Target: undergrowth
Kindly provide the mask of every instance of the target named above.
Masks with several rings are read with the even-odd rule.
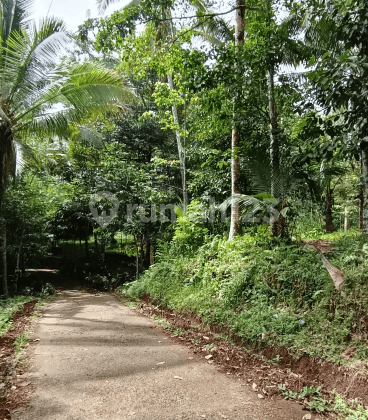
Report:
[[[230,241],[220,236],[208,237],[204,244],[196,249],[183,249],[183,240],[161,247],[157,254],[157,262],[137,280],[121,287],[120,291],[137,298],[148,292],[154,303],[173,309],[185,308],[198,313],[206,323],[214,323],[228,328],[246,343],[264,342],[271,346],[282,346],[295,355],[302,351],[312,356],[325,357],[336,363],[347,363],[341,355],[346,348],[357,347],[352,358],[368,359],[367,333],[368,329],[368,291],[365,286],[368,275],[368,269],[365,262],[368,255],[368,249],[361,235],[354,231],[329,235],[337,239],[333,242],[334,250],[326,256],[330,262],[344,272],[345,280],[343,292],[337,292],[327,271],[324,267],[318,253],[295,243],[270,237],[267,226],[259,226],[258,230]]]
[[[17,296],[10,299],[0,301],[0,337],[7,331],[8,331],[12,324],[12,319],[16,312],[20,311],[23,307],[25,303],[35,300],[35,297],[29,296]]]
[[[34,313],[32,316],[35,317],[40,316],[40,309],[44,306],[49,303],[58,297],[54,293],[54,289],[50,289],[42,293],[37,296],[24,296],[20,295],[15,297],[0,301],[0,337],[10,329],[12,325],[12,320],[15,314],[19,311],[21,311],[25,303],[35,300],[37,300]]]
[[[368,359],[368,291],[366,287],[368,276],[367,260],[368,256],[368,245],[358,230],[325,234],[319,238],[332,242],[332,251],[326,254],[328,261],[344,273],[345,282],[341,292],[337,291],[316,250],[302,246],[299,241],[283,240],[269,236],[269,226],[260,226],[249,233],[230,241],[220,236],[207,237],[198,247],[193,246],[193,241],[186,241],[185,235],[190,235],[190,230],[180,234],[180,240],[175,239],[169,244],[163,244],[156,254],[157,261],[137,280],[121,287],[118,292],[137,298],[148,293],[154,304],[171,309],[187,309],[200,315],[204,323],[226,327],[245,344],[257,345],[261,343],[276,347],[283,347],[296,356],[302,352],[315,357],[328,358],[331,362],[340,364],[351,363],[358,359]],[[317,389],[304,387],[298,394],[282,388],[285,398],[308,399],[308,409],[317,413],[333,412],[340,418],[358,420],[367,418],[367,409],[356,400],[345,401],[339,394],[334,393],[331,400],[325,400]],[[347,348],[351,350],[347,361],[344,352]],[[197,225],[196,238],[201,236]],[[270,363],[278,363],[278,360],[271,360]]]
[[[316,387],[312,386],[304,386],[299,393],[286,390],[284,385],[280,384],[279,388],[286,399],[303,401],[307,401],[307,409],[313,412],[324,413],[333,412],[338,419],[345,420],[366,420],[368,417],[368,409],[359,403],[358,399],[350,399],[346,400],[343,396],[334,391],[331,392],[332,399],[327,399],[322,396],[320,392],[321,386]]]

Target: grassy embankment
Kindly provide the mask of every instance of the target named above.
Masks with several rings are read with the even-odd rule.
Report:
[[[41,293],[36,296],[24,296],[20,295],[4,300],[0,301],[0,337],[5,334],[8,330],[12,328],[13,320],[14,315],[18,312],[22,310],[25,303],[37,300],[35,307],[34,316],[40,316],[40,309],[49,303],[53,300],[57,298],[57,294]],[[20,340],[23,341],[23,338]]]
[[[118,288],[120,293],[136,298],[148,293],[154,303],[173,309],[185,309],[196,312],[206,324],[216,324],[227,328],[245,344],[257,349],[266,346],[285,349],[295,357],[303,353],[313,357],[324,358],[336,364],[352,363],[359,359],[368,359],[368,287],[368,246],[359,230],[320,235],[315,232],[304,236],[303,240],[320,238],[331,242],[334,250],[326,255],[329,261],[344,273],[345,281],[342,292],[337,292],[329,275],[316,251],[294,243],[278,240],[269,236],[267,226],[260,226],[255,234],[248,234],[229,242],[226,238],[216,237],[208,238],[200,248],[187,247],[177,234],[172,243],[161,248],[156,263],[137,280]],[[359,403],[357,399],[347,400],[335,391],[331,392],[329,401],[319,396],[318,387],[313,403],[320,411],[333,411],[339,419],[367,419],[368,409]],[[285,398],[300,398],[299,394],[283,390]],[[348,363],[343,354],[346,349],[352,350]]]
[[[246,344],[264,343],[268,345],[287,348],[290,354],[298,355],[301,350],[310,355],[326,358],[335,363],[347,363],[340,355],[346,348],[357,347],[349,363],[356,359],[368,359],[367,333],[368,329],[368,268],[366,263],[368,259],[368,248],[358,230],[351,230],[347,233],[341,232],[321,236],[333,243],[334,250],[326,256],[333,265],[343,271],[345,278],[343,292],[337,292],[327,271],[321,262],[320,255],[311,249],[269,237],[267,228],[261,226],[255,234],[241,236],[230,242],[220,237],[208,238],[207,242],[197,249],[185,251],[174,241],[159,252],[158,261],[136,281],[120,287],[120,291],[136,298],[148,292],[153,301],[173,309],[185,308],[200,314],[205,323],[214,323],[228,328]]]

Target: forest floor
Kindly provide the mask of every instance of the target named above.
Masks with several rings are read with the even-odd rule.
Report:
[[[267,398],[267,392],[234,372],[227,372],[213,362],[207,354],[191,349],[181,337],[163,328],[159,323],[120,303],[115,296],[105,293],[94,293],[78,290],[62,290],[59,298],[44,308],[42,317],[33,322],[36,337],[24,356],[29,367],[15,380],[20,384],[14,384],[7,397],[12,409],[10,417],[14,420],[65,420],[180,419],[244,419],[248,420],[278,419],[283,420],[316,419],[324,417],[303,410],[301,405],[280,399],[276,394],[273,398]]]

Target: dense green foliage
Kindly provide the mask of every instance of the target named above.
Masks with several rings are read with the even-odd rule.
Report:
[[[39,281],[36,268],[51,267],[79,282],[107,291],[116,289],[136,299],[149,293],[154,305],[197,312],[205,323],[223,326],[256,352],[267,346],[287,349],[292,355],[306,354],[343,364],[345,349],[354,349],[351,361],[368,358],[368,293],[366,289],[368,277],[368,133],[367,129],[368,9],[365,0],[258,0],[229,2],[218,13],[207,0],[135,0],[109,16],[87,20],[74,35],[67,34],[63,22],[48,18],[38,27],[26,24],[27,3],[22,0],[0,0],[0,222],[0,294],[15,296],[0,302],[0,334],[9,328],[12,315],[24,302],[53,292],[53,286]],[[327,241],[325,258],[345,276],[342,288],[336,288],[312,243],[318,240]],[[347,418],[365,418],[366,409],[356,400],[345,403],[337,393],[334,410]],[[323,411],[327,402],[320,396],[318,387],[304,387],[298,394],[280,386],[285,398],[302,399],[309,393],[315,397],[309,409]],[[70,50],[60,54],[64,41],[73,41]],[[106,226],[99,222],[115,210],[115,215]],[[114,1],[99,0],[100,12]],[[238,16],[235,26],[229,19],[230,11]],[[18,350],[25,341],[21,336],[16,344]]]
[[[362,286],[367,282],[367,244],[361,229],[368,229],[368,153],[366,129],[366,9],[364,1],[294,1],[248,1],[235,27],[213,11],[207,1],[137,1],[106,17],[87,20],[73,37],[73,52],[59,60],[56,46],[50,42],[50,55],[41,54],[43,66],[35,80],[20,71],[23,64],[34,70],[33,61],[23,63],[21,55],[15,57],[12,48],[16,34],[4,39],[3,54],[5,62],[12,56],[20,93],[27,94],[29,86],[40,92],[38,102],[24,114],[24,125],[12,124],[12,132],[31,147],[23,148],[20,170],[6,172],[7,191],[3,203],[7,241],[2,240],[2,262],[7,258],[10,293],[27,284],[26,270],[54,259],[63,273],[107,290],[128,281],[137,280],[122,288],[136,298],[148,292],[156,303],[174,308],[185,308],[198,312],[207,321],[227,326],[246,342],[286,346],[293,354],[301,351],[338,360],[344,347],[357,346],[356,357],[366,358],[367,297]],[[333,248],[327,255],[329,262],[344,273],[345,281],[342,291],[337,291],[317,252],[301,243],[322,238],[332,240]],[[120,205],[109,226],[101,226],[92,215],[90,201],[103,191],[113,194]],[[24,28],[22,42],[31,52],[35,47],[31,40],[46,42],[48,35],[65,36],[63,24],[49,20],[31,36]],[[100,216],[113,210],[112,202],[101,196],[92,204]],[[235,161],[239,164],[237,204],[233,204]],[[61,113],[44,114],[53,102],[61,102],[65,108]],[[227,239],[235,217],[239,234],[232,242]],[[9,71],[0,66],[0,76],[9,81]],[[51,91],[56,95],[45,102],[42,94]],[[101,0],[102,11],[110,2]],[[79,246],[63,242],[79,240]],[[8,185],[12,172],[16,182]],[[159,214],[166,205],[166,218]],[[234,216],[238,204],[241,215]]]
[[[365,341],[367,324],[366,312],[368,295],[362,291],[368,274],[364,261],[367,257],[368,250],[359,233],[355,230],[343,235],[334,234],[333,243],[336,250],[327,257],[344,272],[346,281],[343,295],[336,291],[328,273],[324,268],[319,255],[314,250],[270,237],[267,226],[260,226],[257,231],[229,242],[220,236],[208,237],[203,245],[191,252],[184,252],[179,240],[174,238],[170,246],[162,246],[158,254],[159,260],[138,280],[126,286],[122,290],[132,296],[139,297],[148,292],[155,303],[173,308],[186,308],[202,315],[206,323],[213,323],[228,327],[246,343],[263,343],[287,347],[292,354],[298,354],[302,349],[310,355],[326,357],[341,362],[340,353],[348,347],[354,346],[358,348],[356,356],[360,358],[368,358]],[[182,254],[178,258],[179,248]]]

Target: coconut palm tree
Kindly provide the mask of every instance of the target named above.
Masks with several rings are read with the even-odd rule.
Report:
[[[7,186],[10,178],[16,172],[16,161],[21,157],[22,141],[26,141],[27,136],[39,133],[68,136],[70,122],[77,122],[85,113],[94,108],[110,106],[128,95],[122,79],[117,73],[105,70],[89,63],[79,64],[71,64],[61,58],[61,54],[71,42],[63,21],[52,18],[45,18],[38,26],[32,21],[27,20],[32,2],[28,0],[0,0],[0,172],[0,295],[8,296],[6,264],[6,226],[2,209]]]

